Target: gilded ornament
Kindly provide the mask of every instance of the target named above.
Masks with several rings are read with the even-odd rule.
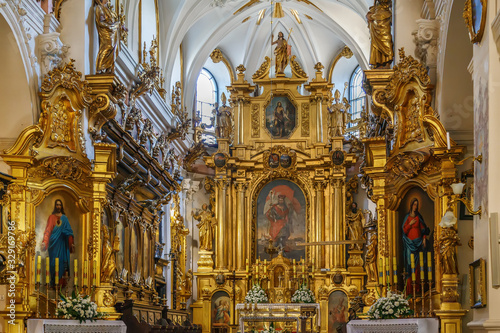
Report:
[[[193,143],[191,147],[188,150],[186,154],[183,159],[183,164],[184,168],[188,171],[192,171],[193,169],[192,168],[194,164],[202,155],[206,154],[206,149],[204,144],[203,141],[201,141],[197,143]]]
[[[39,164],[28,170],[28,176],[38,179],[43,180],[49,177],[54,177],[58,179],[75,181],[77,183],[89,187],[91,186],[91,171],[88,165],[72,157],[67,157],[63,156],[61,157],[57,156],[44,159],[38,162]]]
[[[211,60],[215,63],[218,63],[223,60],[223,55],[220,49],[214,49],[210,55]]]
[[[399,177],[403,177],[406,179],[410,179],[418,176],[420,170],[422,166],[426,159],[423,153],[415,152],[408,152],[399,154],[392,158],[388,161],[386,166],[386,170],[393,173]]]
[[[303,69],[299,62],[296,59],[296,55],[293,55],[290,60],[291,64],[292,73],[295,77],[300,78],[307,79],[308,77],[306,73]]]
[[[253,74],[252,79],[255,80],[264,79],[268,77],[271,65],[271,60],[270,58],[266,56],[265,59],[265,60],[260,66],[258,70]]]
[[[260,109],[259,104],[252,104],[251,108],[252,112],[251,114],[252,128],[252,138],[258,138],[260,135]]]
[[[239,73],[237,74],[245,74],[243,73],[247,70],[246,69],[243,64],[241,64],[237,66],[236,69]]]
[[[301,108],[301,135],[304,136],[309,136],[310,134],[310,114],[309,103],[302,103]],[[302,150],[304,149],[299,149]]]
[[[315,64],[314,69],[318,72],[322,72],[324,68],[324,67],[321,62],[319,62]]]
[[[345,57],[346,59],[350,59],[353,55],[353,53],[351,49],[347,46],[344,46],[340,54],[341,57]]]
[[[120,39],[127,47],[128,45],[128,29],[126,26],[126,16],[124,12],[124,6],[122,2],[120,5],[120,12],[118,16],[120,24],[120,32],[119,30]]]
[[[118,34],[120,26],[120,19],[116,13],[112,8],[108,0],[95,0],[94,3],[95,21],[97,30],[99,37],[99,49],[96,61],[96,74],[113,73],[114,71],[115,63],[118,52],[118,48],[117,46],[119,38]]]

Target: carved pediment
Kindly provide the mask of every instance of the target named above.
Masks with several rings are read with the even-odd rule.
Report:
[[[391,158],[388,162],[386,166],[386,171],[390,172],[399,177],[403,177],[406,179],[410,179],[418,176],[423,164],[425,163],[429,156],[421,152],[407,152],[405,153],[401,153]]]
[[[87,187],[91,187],[91,181],[90,177],[92,172],[89,166],[74,158],[62,156],[64,157],[57,157],[47,158],[38,162],[39,163],[28,171],[28,176],[35,179],[44,180],[50,177],[54,177],[63,180],[70,180]]]

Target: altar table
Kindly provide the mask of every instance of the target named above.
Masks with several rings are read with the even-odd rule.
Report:
[[[77,320],[53,319],[29,319],[27,323],[27,332],[30,333],[126,333],[127,327],[123,321],[116,321],[100,320],[92,322],[88,320],[81,323]]]
[[[235,309],[240,311],[240,317],[239,321],[241,333],[245,333],[245,322],[253,322],[257,321],[266,322],[275,322],[296,321],[296,332],[301,332],[304,330],[299,328],[301,323],[303,328],[307,319],[311,319],[311,325],[313,324],[312,319],[315,315],[316,319],[316,326],[320,326],[320,308],[318,303],[270,303],[250,304],[245,303],[241,304],[237,304]]]
[[[436,318],[406,318],[404,319],[395,319],[373,320],[356,320],[350,321],[347,325],[347,332],[350,333],[404,333],[439,333],[439,320]]]

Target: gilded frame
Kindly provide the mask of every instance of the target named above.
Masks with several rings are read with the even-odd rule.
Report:
[[[486,285],[486,264],[484,259],[481,258],[469,264],[469,280],[470,302],[470,308],[481,308],[486,307],[487,302]]]
[[[484,33],[485,27],[487,8],[487,0],[466,0],[464,9],[463,14],[464,19],[469,32],[469,36],[472,43],[477,43],[481,42],[482,37]],[[476,17],[474,9],[478,8],[480,5],[481,11],[481,17]]]

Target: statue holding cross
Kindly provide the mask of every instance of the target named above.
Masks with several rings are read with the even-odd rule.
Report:
[[[283,74],[285,69],[288,64],[288,60],[291,53],[291,47],[288,43],[288,40],[292,31],[290,28],[290,32],[286,41],[284,38],[284,34],[280,31],[278,34],[278,39],[274,41],[274,36],[272,36],[272,45],[277,44],[277,45],[274,51],[275,57],[275,74]]]

